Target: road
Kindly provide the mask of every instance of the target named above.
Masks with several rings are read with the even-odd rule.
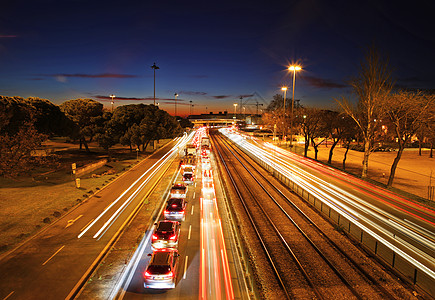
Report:
[[[176,156],[177,151],[187,142],[188,136],[176,139],[146,159],[85,202],[12,252],[3,257],[0,263],[0,299],[63,299],[73,297],[75,293],[80,287],[106,252],[119,236],[123,227],[134,214],[166,168]]]
[[[433,282],[435,278],[435,211],[394,194],[389,191],[319,163],[310,159],[306,159],[268,143],[246,137],[234,132],[226,131],[225,134],[235,143],[256,158],[271,167],[284,178],[293,182],[319,199],[319,206],[324,205],[338,212],[348,220],[377,240],[382,244],[383,251],[393,253],[392,263],[393,267],[401,267],[403,271],[410,268],[407,266],[415,266],[420,270],[410,277],[422,276],[426,282]],[[400,257],[402,266],[395,265],[395,254]],[[375,244],[375,251],[379,245]]]
[[[141,299],[145,298],[162,299],[234,299],[232,276],[236,277],[234,268],[230,269],[228,261],[227,252],[217,202],[212,168],[210,163],[205,164],[201,162],[197,164],[195,181],[189,186],[186,198],[188,202],[185,219],[182,223],[179,246],[180,260],[177,275],[177,283],[174,289],[164,290],[144,289],[143,284],[143,272],[149,263],[151,250],[150,237],[155,227],[153,227],[146,233],[123,274],[118,282],[111,299]],[[180,171],[173,182],[180,181],[181,177]]]

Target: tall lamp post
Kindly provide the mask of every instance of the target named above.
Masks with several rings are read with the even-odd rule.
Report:
[[[234,118],[235,120],[237,116],[236,112],[237,106],[239,104],[235,103],[233,104],[234,106]]]
[[[296,71],[300,71],[302,68],[299,66],[295,66],[293,65],[289,67],[288,70],[293,71],[293,86],[292,99],[291,116],[290,135],[290,147],[292,147],[293,133],[293,129],[294,105],[294,99],[295,83],[295,79]]]
[[[114,100],[115,95],[111,94],[109,97],[111,97],[111,110],[113,114],[114,101],[113,98]]]
[[[153,69],[154,73],[154,105],[156,105],[155,100],[156,99],[155,94],[155,70],[160,68],[154,63],[151,67]]]
[[[283,105],[284,113],[284,121],[283,136],[282,138],[284,142],[284,138],[286,133],[286,94],[287,88],[288,87],[284,86],[280,89],[283,91],[284,91]]]
[[[176,117],[177,113],[177,97],[180,96],[176,93],[174,94],[175,100],[175,112],[174,117]]]

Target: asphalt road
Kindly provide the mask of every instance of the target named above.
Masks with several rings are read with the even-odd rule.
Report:
[[[3,257],[0,263],[0,299],[64,299],[69,297],[92,270],[94,266],[98,263],[99,259],[116,239],[123,226],[153,186],[160,175],[173,158],[160,162],[162,166],[155,165],[171,148],[175,143],[171,142],[146,159],[85,202],[12,252]]]

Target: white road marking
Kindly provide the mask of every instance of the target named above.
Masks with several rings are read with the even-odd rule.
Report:
[[[64,245],[56,251],[52,256],[45,261],[42,265],[44,265],[49,261],[58,253],[66,246]]]
[[[191,225],[189,225],[188,239],[190,239],[191,235]]]
[[[188,256],[186,256],[185,261],[184,272],[183,279],[186,279],[186,272],[187,268]]]
[[[192,205],[191,211],[191,215],[193,215],[194,209],[194,205]]]
[[[67,228],[74,224],[77,220],[83,216],[84,215],[79,215],[76,219],[68,220],[67,224],[65,228]]]

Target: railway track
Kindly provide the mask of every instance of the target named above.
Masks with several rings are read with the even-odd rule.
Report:
[[[301,298],[335,299],[339,298],[350,299],[395,299],[401,297],[391,293],[375,278],[350,256],[301,210],[285,193],[281,191],[276,183],[267,172],[250,160],[245,154],[218,135],[213,135],[215,150],[226,171],[261,247],[270,265],[270,269],[281,290],[282,296],[288,299]]]

